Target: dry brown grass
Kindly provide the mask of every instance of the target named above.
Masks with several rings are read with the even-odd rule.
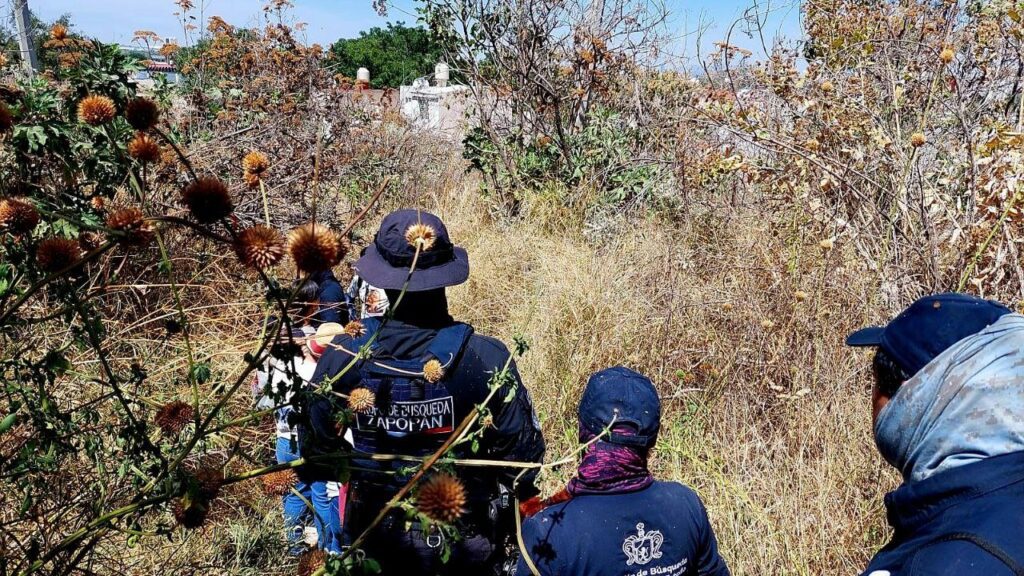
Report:
[[[873,448],[870,432],[865,358],[841,345],[849,330],[887,313],[875,304],[873,278],[848,255],[841,241],[831,250],[823,250],[814,232],[780,223],[764,212],[731,210],[694,216],[671,227],[655,219],[626,219],[599,234],[550,233],[544,221],[493,222],[468,188],[427,204],[446,219],[455,238],[469,249],[473,267],[470,281],[450,294],[454,315],[509,342],[514,333],[524,333],[532,347],[518,365],[537,407],[549,446],[549,460],[576,446],[576,404],[588,374],[603,367],[624,363],[653,377],[664,399],[663,429],[653,464],[658,477],[687,483],[703,496],[734,574],[794,574],[855,573],[886,536],[880,498],[895,480]],[[573,470],[567,468],[543,476],[548,491],[562,484]]]
[[[841,345],[847,331],[892,313],[877,298],[877,281],[841,238],[831,250],[818,245],[826,235],[815,225],[804,225],[800,207],[706,207],[671,224],[653,216],[619,215],[596,229],[567,225],[563,210],[551,210],[545,199],[525,209],[530,218],[497,221],[458,161],[418,177],[415,196],[388,199],[358,233],[369,239],[382,213],[399,205],[415,205],[442,215],[455,240],[471,252],[471,281],[449,293],[454,316],[510,343],[514,334],[524,334],[532,347],[518,364],[543,424],[551,461],[576,446],[576,404],[588,374],[603,367],[622,363],[652,376],[663,396],[663,429],[652,464],[658,477],[688,483],[704,498],[734,575],[856,573],[887,536],[880,498],[896,481],[874,450],[869,431],[866,358]],[[156,560],[166,569],[199,574],[215,566],[218,574],[291,573],[295,568],[284,560],[276,498],[262,495],[255,484],[236,488],[223,497],[211,525],[161,545],[153,538],[122,561],[129,572]],[[212,358],[220,379],[229,379],[257,337],[259,294],[218,288],[236,282],[229,254],[202,279],[181,280],[197,299],[217,304],[190,310],[195,354]],[[272,433],[255,425],[233,431],[207,449],[217,452],[241,441],[251,461],[235,460],[234,471],[270,462]],[[163,357],[167,375],[181,370],[186,361],[181,340],[138,342],[145,354]],[[572,466],[543,473],[543,487],[548,493],[565,483]],[[154,401],[189,395],[185,386],[155,391]],[[234,418],[250,409],[244,393],[231,403]]]

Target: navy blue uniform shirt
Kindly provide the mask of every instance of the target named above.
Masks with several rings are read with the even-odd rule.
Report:
[[[497,391],[489,405],[492,411],[493,423],[482,436],[478,452],[467,457],[526,462],[542,462],[545,446],[531,400],[513,361],[509,367],[510,382],[505,386],[516,386],[516,392],[506,404],[507,388]],[[491,377],[505,366],[511,354],[499,340],[473,333],[443,381],[456,401],[456,426],[472,410],[488,396]],[[393,319],[386,322],[376,341],[382,354],[379,358],[386,363],[386,358],[416,358],[424,354],[436,333],[433,329],[421,328]],[[350,362],[352,356],[340,350],[328,348],[319,361],[312,380],[315,385],[340,373]],[[322,402],[319,408],[311,408],[310,415],[314,436],[321,436],[317,443],[330,447],[334,433],[333,419],[329,418],[329,408]],[[510,488],[520,469],[467,468],[467,474],[479,480],[481,486],[490,484],[485,479],[495,475]],[[332,383],[334,390],[347,394],[360,386],[359,371],[354,367]],[[519,485],[521,498],[527,498],[537,493],[533,486],[536,471],[524,475]],[[349,347],[351,339],[347,334],[334,338],[334,344]],[[472,497],[474,487],[471,481],[469,487]]]
[[[655,482],[647,488],[632,492],[576,496],[568,501],[548,507],[523,523],[523,541],[532,561],[543,576],[567,575],[588,576],[729,576],[728,568],[719,554],[716,539],[703,504],[694,492],[682,484],[671,482]],[[529,576],[531,572],[524,560],[520,560],[516,575]]]
[[[1024,452],[1016,452],[951,469],[921,481],[905,484],[885,497],[890,522],[894,529],[893,540],[875,556],[864,574],[870,576],[1010,576],[1024,573]]]

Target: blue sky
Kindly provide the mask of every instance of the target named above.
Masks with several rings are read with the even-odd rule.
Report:
[[[75,30],[107,42],[129,43],[135,29],[153,30],[162,36],[182,38],[181,27],[173,16],[176,7],[171,0],[106,0],[98,1],[68,0],[29,0],[31,8],[45,20],[51,20],[65,13],[71,14]],[[295,20],[307,24],[306,41],[327,45],[338,38],[357,36],[359,31],[391,21],[415,22],[415,0],[392,0],[388,17],[382,18],[373,11],[370,0],[293,0],[295,7],[291,12]],[[668,29],[677,38],[669,50],[674,54],[692,54],[697,43],[694,31],[702,20],[712,25],[700,43],[706,48],[715,40],[724,38],[727,29],[755,0],[665,0],[669,14]],[[264,0],[193,0],[197,7],[203,6],[205,17],[217,15],[235,25],[252,25],[261,22]],[[799,34],[798,0],[756,0],[762,6],[771,8],[768,29],[772,35],[780,33],[791,39]],[[760,42],[735,34],[733,43],[750,48],[758,46]]]

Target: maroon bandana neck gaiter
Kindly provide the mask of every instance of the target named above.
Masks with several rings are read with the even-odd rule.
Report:
[[[570,480],[566,490],[573,496],[588,494],[605,494],[636,491],[650,486],[654,480],[647,467],[648,449],[615,444],[603,441],[597,441],[589,446],[585,452],[578,470],[577,476]],[[581,430],[581,441],[585,443],[593,440],[593,435]],[[629,434],[632,430],[626,428],[614,430],[620,434]]]

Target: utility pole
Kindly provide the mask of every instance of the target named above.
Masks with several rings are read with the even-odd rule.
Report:
[[[26,70],[29,76],[33,76],[38,69],[38,63],[32,39],[30,35],[31,19],[28,4],[28,0],[13,0],[13,8],[14,16],[18,30],[19,42],[21,54]]]

